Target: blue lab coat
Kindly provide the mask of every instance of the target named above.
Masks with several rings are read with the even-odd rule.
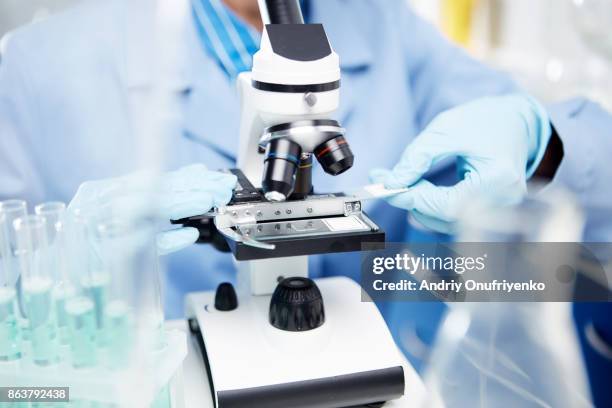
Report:
[[[0,199],[19,196],[33,203],[51,199],[69,201],[82,181],[126,174],[136,168],[140,147],[130,135],[138,117],[138,107],[150,97],[156,53],[153,47],[152,0],[116,1],[92,1],[14,32],[7,45],[0,68]],[[356,156],[354,168],[339,177],[328,176],[316,168],[313,182],[317,191],[340,191],[367,183],[370,168],[393,166],[404,148],[435,115],[449,108],[482,96],[508,93],[518,89],[508,76],[482,65],[445,40],[433,27],[416,16],[402,0],[312,0],[309,5],[309,21],[323,23],[332,45],[341,58],[342,80],[341,103],[337,118],[347,130],[347,137]],[[200,43],[190,19],[175,47],[189,56],[184,65],[172,73],[171,84],[178,93],[182,107],[181,130],[165,150],[167,167],[172,168],[200,161],[212,169],[233,167],[238,144],[239,104],[234,85]],[[612,152],[612,120],[600,108],[588,101],[575,101],[551,108],[551,115],[565,146],[565,157],[554,182],[569,186],[587,208],[592,204],[610,207],[612,168],[606,153]],[[186,292],[214,288],[218,283],[233,279],[231,257],[207,247],[193,247],[168,257],[169,268],[165,279],[166,311],[171,318],[182,314],[182,298]],[[442,309],[441,305],[387,304],[380,306],[400,344],[409,355],[418,355],[420,341],[430,341]],[[404,212],[381,202],[368,205],[367,212],[387,233],[388,241],[443,239],[410,227]],[[343,274],[358,279],[358,253],[315,257],[310,261],[313,276]],[[441,165],[433,170],[430,178],[439,183],[451,183],[455,177],[453,166]],[[612,240],[612,229],[598,223],[586,232],[591,239]],[[177,8],[187,0],[174,0]]]
[[[69,201],[82,181],[130,173],[137,166],[140,151],[132,135],[132,126],[140,118],[139,105],[149,100],[156,55],[153,45],[152,0],[90,2],[13,33],[3,56],[0,74],[0,109],[2,132],[0,151],[0,198],[22,197],[33,203],[51,199]],[[333,47],[341,59],[342,76],[341,103],[336,117],[347,130],[347,137],[356,157],[354,168],[341,176],[331,177],[316,168],[313,182],[317,191],[340,191],[368,183],[368,171],[375,167],[390,167],[398,160],[403,149],[437,113],[477,97],[514,91],[516,87],[507,76],[487,68],[444,40],[435,29],[418,18],[407,8],[403,0],[379,2],[360,0],[312,0],[309,11],[310,21],[323,23]],[[234,85],[199,42],[192,20],[188,19],[179,47],[184,47],[189,58],[174,74],[173,83],[183,103],[182,131],[165,150],[167,166],[171,168],[200,161],[212,169],[235,166],[239,129],[239,101]],[[229,256],[205,247],[194,247],[171,256],[166,296],[170,316],[177,316],[181,311],[184,292],[211,288],[220,282],[232,278],[232,262]],[[404,241],[407,232],[406,213],[379,202],[368,209],[370,214],[386,231],[390,241]],[[315,260],[312,274],[358,274],[345,263],[360,258],[356,253]]]

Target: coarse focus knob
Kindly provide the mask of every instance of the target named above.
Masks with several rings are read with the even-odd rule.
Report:
[[[322,325],[325,320],[324,306],[322,296],[320,291],[313,280],[307,278],[297,277],[283,279],[277,286],[272,296],[270,305],[269,316],[270,324],[279,329],[287,331],[305,331],[314,329]]]
[[[238,306],[238,302],[236,293],[232,284],[227,282],[225,283],[221,283],[217,288],[215,295],[215,309],[222,311],[230,311],[236,309]]]

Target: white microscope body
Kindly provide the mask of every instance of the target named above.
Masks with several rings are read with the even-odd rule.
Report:
[[[289,84],[307,87],[311,84],[331,84],[340,82],[340,68],[338,55],[333,51],[323,58],[312,61],[295,61],[274,53],[266,27],[263,33],[260,48],[254,56],[252,72],[244,72],[239,75],[237,84],[241,103],[241,123],[237,166],[256,187],[260,187],[264,166],[264,162],[258,150],[265,129],[277,125],[307,120],[331,118],[339,106],[340,87],[322,92],[274,92],[258,89],[253,86],[254,82],[270,84]],[[285,258],[275,258],[237,263],[239,273],[246,275],[238,282],[248,284],[244,288],[239,285],[240,290],[250,288],[253,295],[271,294],[277,286],[279,276],[285,276],[278,271],[291,271],[290,276],[308,277],[308,262],[306,256]],[[315,140],[309,140],[311,133],[309,128],[296,133],[302,143],[310,153],[315,150]]]
[[[215,219],[216,227],[228,240],[237,260],[238,274],[236,293],[228,283],[214,292],[195,293],[187,295],[187,314],[192,332],[198,339],[207,368],[214,403],[217,408],[250,407],[336,408],[340,407],[375,406],[404,395],[404,375],[401,356],[382,317],[374,303],[362,301],[362,291],[358,283],[343,277],[308,280],[307,254],[331,252],[358,236],[361,242],[371,236],[384,239],[384,235],[361,211],[361,204],[344,196],[326,195],[291,199],[286,183],[269,182],[280,174],[293,188],[301,170],[316,157],[328,173],[336,173],[352,165],[352,155],[343,137],[344,130],[331,118],[339,104],[340,69],[338,56],[332,51],[322,26],[306,24],[269,24],[264,29],[260,50],[255,54],[252,72],[240,74],[238,81],[242,109],[238,167],[258,190],[263,177],[264,201],[231,203]],[[291,299],[306,302],[298,305],[289,304]],[[281,142],[274,151],[273,140]],[[266,147],[265,161],[260,152]],[[310,178],[304,184],[310,189]]]

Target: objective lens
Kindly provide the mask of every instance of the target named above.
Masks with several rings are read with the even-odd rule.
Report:
[[[266,158],[264,162],[264,171],[262,185],[263,190],[267,199],[273,201],[284,201],[290,195],[294,188],[295,182],[295,178],[301,154],[301,149],[300,145],[286,138],[280,138],[271,140],[266,149]]]
[[[325,172],[334,176],[341,174],[353,166],[354,160],[354,156],[347,142],[343,136],[337,136],[318,146],[314,152],[319,162],[322,166]]]

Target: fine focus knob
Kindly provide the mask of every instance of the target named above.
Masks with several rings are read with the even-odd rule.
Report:
[[[227,282],[225,283],[221,283],[217,288],[215,295],[215,309],[222,311],[230,311],[236,309],[238,306],[238,302],[236,293],[232,284]]]
[[[270,324],[279,329],[287,331],[305,331],[314,329],[322,325],[325,320],[324,308],[322,296],[314,281],[308,278],[296,277],[283,279],[277,286],[272,296],[270,305],[269,316]]]

